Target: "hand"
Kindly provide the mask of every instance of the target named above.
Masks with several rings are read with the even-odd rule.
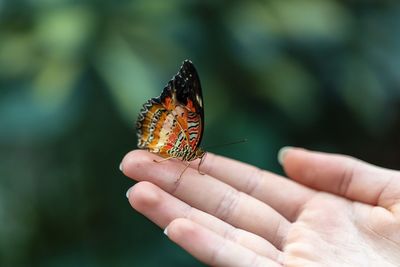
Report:
[[[174,183],[185,165],[177,159],[159,163],[152,162],[159,157],[141,150],[133,151],[126,155],[122,163],[122,171],[128,176],[140,182],[133,186],[127,194],[132,207],[166,230],[169,238],[202,262],[215,266],[396,266],[400,266],[400,173],[370,165],[349,157],[308,151],[296,148],[286,148],[281,151],[280,158],[286,173],[291,180],[237,161],[208,153],[201,167],[202,175],[197,171],[197,161],[192,163],[182,176],[179,182]]]

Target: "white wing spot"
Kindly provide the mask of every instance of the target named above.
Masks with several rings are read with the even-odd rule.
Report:
[[[196,95],[196,99],[200,106],[201,108],[202,106],[202,100],[200,96],[198,95]]]

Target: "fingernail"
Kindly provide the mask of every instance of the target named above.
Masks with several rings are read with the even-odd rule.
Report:
[[[129,199],[130,192],[132,187],[128,189],[126,193],[126,197]]]
[[[123,171],[122,161],[119,165],[119,169],[122,173]]]
[[[278,161],[282,166],[284,163],[284,158],[288,151],[294,147],[288,146],[284,146],[286,147],[283,147],[279,150],[278,155]]]
[[[166,227],[163,232],[167,237],[168,235],[168,227]]]

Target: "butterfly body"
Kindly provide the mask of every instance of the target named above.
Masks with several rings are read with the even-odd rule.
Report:
[[[167,83],[160,96],[149,100],[144,104],[138,116],[137,125],[138,147],[142,148],[166,158],[175,158],[188,162],[204,156],[205,152],[199,147],[202,137],[204,126],[204,114],[202,92],[198,74],[191,61],[185,60],[178,73]]]

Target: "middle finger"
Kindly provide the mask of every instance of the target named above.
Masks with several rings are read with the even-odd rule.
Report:
[[[251,250],[260,255],[265,256],[273,260],[278,260],[282,252],[276,249],[271,243],[257,235],[232,226],[229,224],[209,214],[189,206],[188,204],[167,193],[155,185],[148,182],[139,182],[132,187],[128,192],[127,196],[132,207],[144,215],[162,228],[166,227],[174,220],[178,218],[186,218],[203,226],[216,233],[224,238],[239,244]]]

